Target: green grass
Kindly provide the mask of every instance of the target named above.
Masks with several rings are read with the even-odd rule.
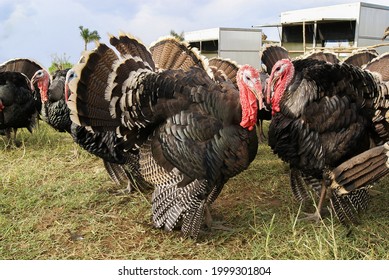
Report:
[[[271,151],[267,144],[261,144],[256,159],[247,170],[229,181],[213,206],[212,213],[215,219],[223,220],[232,231],[215,230],[205,234],[197,241],[181,238],[179,231],[167,232],[152,227],[150,204],[151,192],[141,193],[136,192],[129,195],[119,194],[120,187],[111,182],[100,160],[79,148],[67,134],[56,132],[41,121],[39,128],[32,134],[22,130],[17,137],[24,143],[20,148],[6,149],[0,137],[0,259],[196,259],[389,259],[389,198],[388,179],[383,180],[373,188],[382,193],[373,198],[371,205],[363,217],[362,224],[352,230],[351,234],[334,218],[330,216],[318,224],[296,220],[300,211],[300,205],[294,201],[289,187],[288,168]],[[71,238],[73,233],[83,238]]]

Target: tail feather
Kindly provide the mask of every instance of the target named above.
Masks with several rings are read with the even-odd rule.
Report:
[[[386,66],[389,64],[389,52],[386,52],[375,58],[365,65],[364,69],[373,72],[379,73],[382,80],[386,82],[387,81],[389,81],[389,67]]]
[[[336,215],[343,224],[359,224],[359,214],[366,209],[370,200],[369,189],[371,185],[389,173],[389,143],[386,144],[373,148],[350,159],[329,172],[327,180],[331,182],[329,185],[329,191],[331,195],[330,201]]]
[[[373,148],[365,152],[350,159],[331,171],[329,175],[331,182],[330,188],[337,191],[340,194],[347,194],[357,189],[373,183],[389,173],[389,163],[388,159],[389,155],[389,143]]]
[[[14,58],[16,59],[12,59],[5,62],[0,65],[0,72],[10,71],[13,72],[17,72],[25,74],[28,78],[30,80],[37,71],[44,68],[39,64],[39,63],[30,59],[24,58]]]
[[[302,56],[302,58],[307,58],[319,60],[321,61],[325,61],[333,64],[338,63],[339,63],[339,60],[335,53],[326,51],[327,52],[321,51],[315,51]]]
[[[275,63],[279,60],[289,58],[289,55],[287,50],[283,47],[276,45],[267,45],[264,49],[261,54],[261,59],[262,63],[266,66],[266,71],[270,76],[273,67]]]
[[[138,40],[130,35],[126,34],[122,34],[117,38],[111,35],[110,38],[110,44],[116,48],[124,59],[129,56],[138,57],[143,61],[148,64],[149,68],[153,70],[155,69],[155,65],[151,54],[143,44]]]
[[[365,65],[378,56],[378,53],[366,49],[364,50],[360,50],[351,54],[350,56],[345,59],[343,63],[345,63],[360,67],[361,67],[364,65]]]
[[[171,69],[175,70],[180,69],[187,71],[192,67],[195,66],[199,67],[203,69],[207,69],[208,65],[206,64],[206,60],[202,58],[198,50],[194,48],[190,48],[187,43],[178,41],[176,38],[170,37],[166,37],[168,38],[163,38],[154,43],[150,47],[150,51],[158,69]]]
[[[103,127],[113,129],[120,125],[120,120],[112,118],[109,110],[110,106],[109,101],[105,98],[110,76],[113,70],[114,63],[119,59],[113,50],[104,44],[100,44],[97,49],[90,53],[84,55],[85,63],[80,63],[75,69],[76,77],[68,84],[73,94],[69,98],[68,106],[72,112],[71,117],[72,121],[79,125],[96,128]]]
[[[216,80],[225,81],[229,80],[230,81],[237,87],[236,80],[236,76],[239,69],[239,67],[236,62],[233,61],[228,59],[217,58],[213,58],[209,60],[209,65],[211,69],[212,70]]]

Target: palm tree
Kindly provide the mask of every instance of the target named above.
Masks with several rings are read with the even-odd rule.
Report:
[[[79,26],[80,32],[80,34],[83,39],[85,44],[84,45],[84,50],[87,50],[87,45],[88,43],[93,41],[98,40],[101,38],[96,30],[90,32],[88,28],[84,28],[83,26]]]

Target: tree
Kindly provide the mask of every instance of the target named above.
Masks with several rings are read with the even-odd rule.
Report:
[[[184,41],[185,40],[184,37],[184,33],[183,31],[179,34],[173,30],[171,30],[170,33],[170,35],[174,37],[180,41]]]
[[[80,35],[84,41],[84,50],[87,50],[87,44],[91,42],[96,40],[100,40],[101,37],[100,36],[96,30],[90,32],[88,28],[84,28],[83,26],[79,26],[80,31]]]
[[[49,71],[52,75],[55,71],[59,70],[62,70],[70,68],[74,67],[73,66],[73,64],[69,62],[69,57],[67,57],[65,53],[61,56],[56,55],[58,54],[53,54],[52,57],[52,63],[50,67],[49,66]]]

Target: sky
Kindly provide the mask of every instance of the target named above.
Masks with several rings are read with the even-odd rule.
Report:
[[[279,0],[146,0],[108,0],[104,1],[88,0],[0,0],[0,64],[10,59],[23,57],[33,59],[48,69],[55,57],[65,58],[72,63],[76,63],[81,55],[84,47],[84,43],[80,35],[79,26],[97,31],[101,37],[101,42],[108,43],[108,34],[118,35],[120,31],[129,33],[139,39],[147,46],[162,36],[168,36],[172,30],[178,33],[220,27],[250,28],[254,25],[275,23],[279,23],[281,12],[315,7],[358,2],[354,0],[328,0],[307,1],[295,0],[291,1]],[[279,40],[277,30],[266,28],[263,32],[268,35],[268,39]],[[389,5],[388,0],[365,0],[365,2],[383,5]],[[94,48],[94,43],[89,43],[88,49]]]

